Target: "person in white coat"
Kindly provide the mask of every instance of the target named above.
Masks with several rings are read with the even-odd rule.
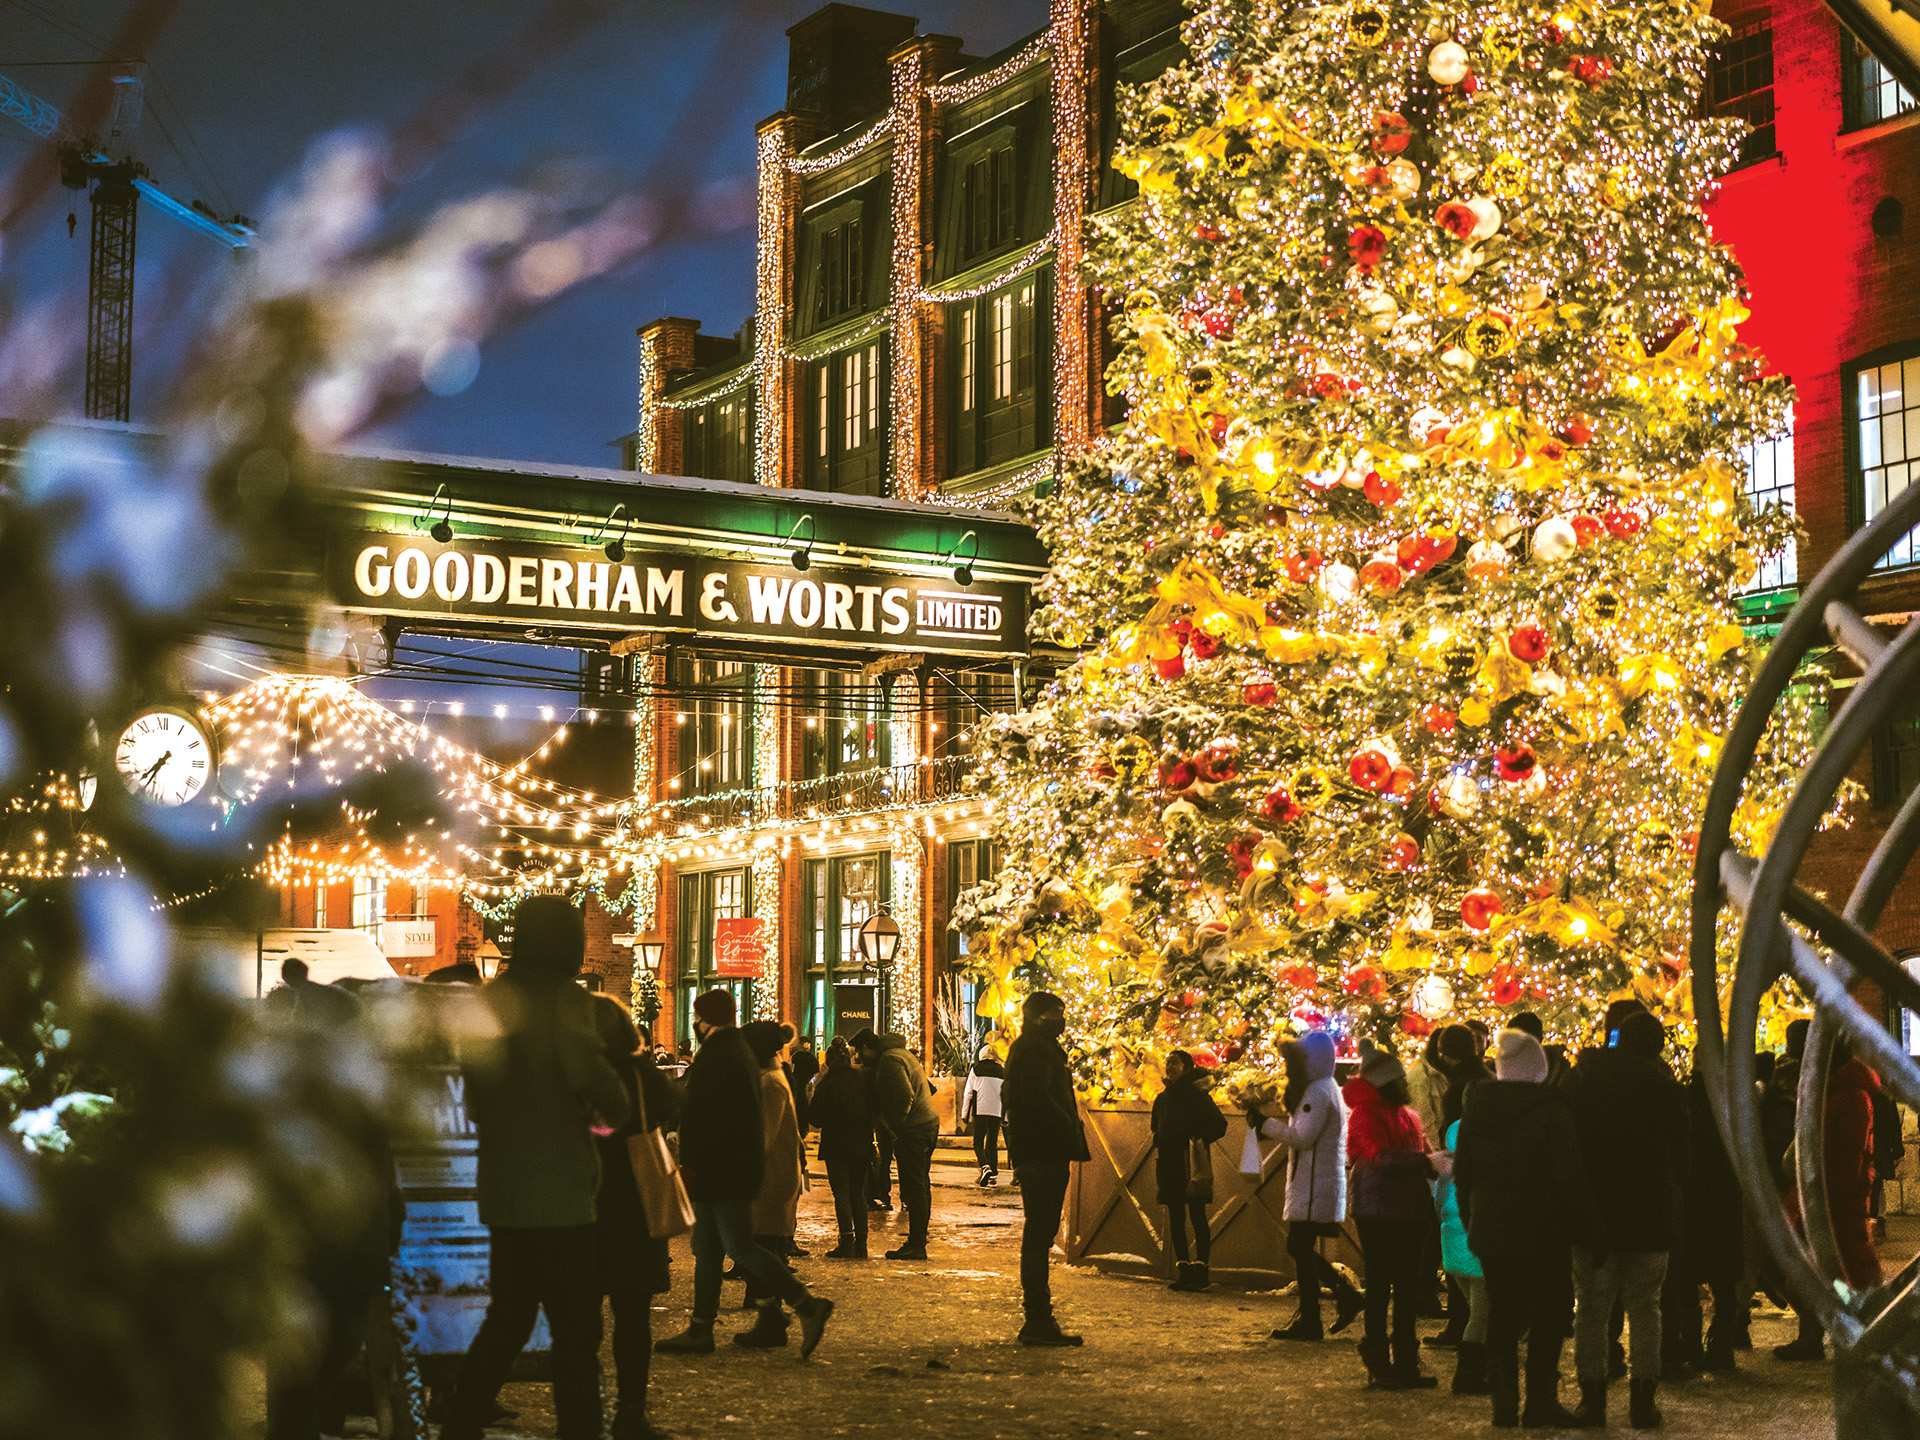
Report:
[[[1270,1333],[1273,1339],[1319,1341],[1325,1333],[1319,1304],[1323,1286],[1335,1292],[1336,1316],[1330,1333],[1345,1330],[1362,1308],[1362,1294],[1317,1251],[1320,1239],[1338,1234],[1347,1216],[1346,1109],[1336,1082],[1334,1044],[1330,1035],[1317,1029],[1290,1043],[1283,1052],[1288,1076],[1283,1115],[1271,1118],[1254,1108],[1247,1118],[1261,1138],[1280,1141],[1287,1147],[1287,1186],[1284,1213],[1288,1234],[1287,1248],[1296,1270],[1300,1308],[1293,1322]]]

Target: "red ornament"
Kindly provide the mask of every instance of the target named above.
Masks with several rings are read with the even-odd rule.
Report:
[[[1182,617],[1174,620],[1168,624],[1168,631],[1177,638],[1183,646],[1187,644],[1194,632],[1194,622],[1189,618]]]
[[[1297,965],[1283,971],[1280,977],[1284,982],[1304,990],[1311,990],[1318,984],[1318,974],[1311,966]]]
[[[1348,254],[1353,264],[1365,271],[1370,271],[1377,267],[1385,255],[1387,247],[1387,235],[1380,227],[1370,224],[1361,224],[1351,229],[1347,241]]]
[[[1396,798],[1404,798],[1410,794],[1415,780],[1414,772],[1408,767],[1399,764],[1391,773],[1387,793]]]
[[[1481,83],[1478,76],[1473,72],[1469,71],[1462,79],[1459,87],[1463,93],[1470,94],[1477,93]]]
[[[1183,759],[1163,764],[1160,773],[1160,781],[1163,788],[1172,791],[1183,791],[1191,787],[1198,778],[1198,768],[1192,760]]]
[[[1463,922],[1472,930],[1483,932],[1489,928],[1494,917],[1503,912],[1504,904],[1499,895],[1490,889],[1477,888],[1466,893],[1461,902],[1460,911]]]
[[[1420,861],[1421,851],[1418,841],[1412,836],[1402,832],[1389,843],[1384,860],[1388,868],[1398,871],[1407,871]]]
[[[1182,992],[1179,998],[1182,1008],[1190,1010],[1198,1008],[1202,1000],[1201,992],[1194,988],[1188,988]]]
[[[1286,789],[1275,787],[1260,801],[1259,812],[1268,821],[1281,824],[1289,823],[1299,818],[1304,812]]]
[[[1217,1068],[1221,1061],[1221,1056],[1213,1045],[1199,1045],[1190,1052],[1195,1065],[1199,1068],[1210,1070]]]
[[[1177,654],[1169,658],[1155,661],[1155,669],[1160,678],[1167,681],[1179,680],[1185,673],[1184,655]]]
[[[1427,706],[1422,714],[1422,722],[1429,731],[1438,734],[1452,734],[1456,727],[1458,718],[1456,712],[1445,706],[1435,703]]]
[[[1529,664],[1536,664],[1545,659],[1552,649],[1551,637],[1545,629],[1537,625],[1530,624],[1518,627],[1509,635],[1507,646],[1511,656]]]
[[[1638,533],[1644,524],[1642,516],[1634,510],[1617,507],[1613,507],[1603,513],[1602,522],[1609,534],[1617,538],[1628,538]]]
[[[1244,880],[1251,876],[1254,870],[1254,854],[1263,837],[1256,833],[1247,833],[1235,837],[1227,846],[1227,854],[1234,867],[1237,878]]]
[[[1205,242],[1214,243],[1224,239],[1226,232],[1210,222],[1202,221],[1195,226],[1194,233],[1195,237]]]
[[[1441,564],[1453,554],[1457,545],[1457,537],[1450,534],[1435,534],[1425,530],[1403,538],[1398,544],[1396,553],[1399,565],[1411,573],[1422,574]]]
[[[1384,157],[1398,155],[1407,149],[1411,141],[1411,123],[1400,112],[1378,111],[1374,118],[1374,129],[1370,144],[1375,154]]]
[[[1361,568],[1358,578],[1361,584],[1383,594],[1390,593],[1400,588],[1405,576],[1396,562],[1382,559],[1373,559]]]
[[[1110,761],[1102,760],[1090,767],[1089,772],[1090,777],[1097,780],[1109,780],[1117,777],[1117,771]]]
[[[1216,522],[1209,527],[1209,537],[1214,540],[1219,540],[1223,538],[1227,532],[1224,525]]]
[[[1592,419],[1580,413],[1570,416],[1560,433],[1562,438],[1575,446],[1584,446],[1591,441],[1593,433]]]
[[[1431,1034],[1433,1026],[1431,1021],[1415,1012],[1407,1011],[1402,1014],[1399,1021],[1400,1028],[1412,1038],[1421,1039]]]
[[[1603,56],[1589,55],[1580,55],[1572,58],[1568,63],[1567,69],[1572,75],[1590,88],[1598,88],[1611,78],[1612,69],[1610,60]]]
[[[1220,650],[1221,642],[1217,637],[1203,630],[1194,630],[1191,639],[1191,648],[1196,659],[1204,660],[1211,658]]]
[[[1310,582],[1324,562],[1320,553],[1316,550],[1310,550],[1304,553],[1288,556],[1283,563],[1288,578],[1296,583],[1304,584]]]
[[[1349,994],[1360,997],[1377,997],[1385,995],[1387,986],[1376,970],[1370,966],[1361,966],[1345,973],[1342,978],[1342,989]]]
[[[1242,688],[1242,700],[1245,705],[1261,708],[1271,707],[1277,701],[1277,686],[1271,681],[1256,681],[1244,684]]]
[[[1496,1005],[1503,1007],[1513,1006],[1524,997],[1525,988],[1516,969],[1508,965],[1500,965],[1489,976],[1489,996]]]
[[[1216,307],[1206,312],[1202,319],[1202,325],[1210,337],[1217,339],[1228,339],[1233,335],[1236,323],[1235,318],[1231,313]]]
[[[1380,476],[1377,472],[1369,472],[1363,483],[1363,493],[1367,499],[1378,507],[1386,508],[1398,502],[1402,497],[1403,492],[1397,484]]]
[[[1224,443],[1232,418],[1223,413],[1215,412],[1209,415],[1209,435],[1216,447]]]
[[[1581,513],[1573,515],[1570,522],[1580,545],[1589,545],[1598,540],[1604,529],[1601,520],[1589,514]]]
[[[1356,786],[1374,793],[1384,793],[1391,782],[1395,767],[1393,757],[1377,745],[1369,745],[1357,752],[1350,760],[1349,777]]]
[[[1471,207],[1461,201],[1448,201],[1441,205],[1435,215],[1435,224],[1452,238],[1462,242],[1469,241],[1479,221],[1479,217]]]
[[[1529,745],[1520,744],[1499,749],[1495,756],[1496,770],[1501,780],[1511,783],[1515,783],[1526,780],[1534,771],[1538,763],[1536,754]]]
[[[1198,776],[1203,782],[1216,784],[1228,782],[1237,777],[1237,762],[1231,749],[1211,746],[1194,758]]]

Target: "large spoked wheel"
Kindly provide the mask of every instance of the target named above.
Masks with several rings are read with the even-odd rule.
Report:
[[[1920,486],[1912,486],[1848,542],[1807,588],[1762,664],[1726,742],[1703,821],[1694,875],[1690,953],[1698,1044],[1721,1130],[1756,1223],[1794,1301],[1818,1317],[1836,1346],[1840,1367],[1835,1393],[1840,1440],[1914,1434],[1920,1427],[1920,1260],[1888,1283],[1861,1290],[1847,1283],[1828,1198],[1824,1137],[1825,1094],[1836,1038],[1843,1034],[1901,1103],[1920,1108],[1920,1069],[1884,1020],[1854,996],[1860,982],[1871,981],[1900,1006],[1920,1012],[1920,986],[1871,933],[1920,846],[1920,789],[1910,796],[1875,848],[1841,912],[1801,888],[1796,879],[1821,818],[1877,728],[1920,693],[1920,619],[1910,619],[1892,639],[1868,623],[1857,608],[1857,594],[1878,560],[1920,521]],[[1812,650],[1832,644],[1844,651],[1862,670],[1802,776],[1764,857],[1751,857],[1734,846],[1728,832],[1741,789],[1776,706]],[[1773,1182],[1761,1133],[1755,1069],[1756,1038],[1762,997],[1784,975],[1792,975],[1812,999],[1815,1011],[1799,1082],[1795,1168],[1802,1225],[1797,1228]],[[1718,935],[1728,905],[1739,936],[1723,1028]]]

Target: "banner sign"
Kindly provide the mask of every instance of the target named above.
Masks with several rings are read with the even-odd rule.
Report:
[[[815,565],[802,572],[787,564],[742,563],[701,555],[633,550],[618,564],[596,549],[460,537],[444,545],[422,535],[365,532],[338,547],[329,561],[329,583],[338,602],[350,609],[468,621],[493,618],[546,625],[694,633],[711,639],[783,639],[858,648],[969,654],[1025,654],[1026,586],[978,578],[965,587],[949,576],[911,576],[865,568]]]
[[[380,942],[383,953],[390,959],[409,959],[432,958],[437,954],[435,917],[430,915],[403,919],[383,921],[380,926]]]
[[[758,979],[764,975],[766,944],[763,920],[758,917],[728,917],[715,919],[714,957],[713,975],[723,978]]]
[[[836,984],[834,988],[834,1035],[850,1039],[862,1030],[872,1029],[878,1032],[880,1028],[876,1020],[877,1000],[877,987],[871,985],[849,984]]]

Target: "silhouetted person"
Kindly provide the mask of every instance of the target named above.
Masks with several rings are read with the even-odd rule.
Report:
[[[899,1172],[900,1200],[909,1223],[906,1243],[886,1253],[888,1259],[925,1261],[931,1210],[931,1161],[938,1138],[938,1121],[925,1071],[899,1034],[879,1035],[864,1029],[852,1041],[868,1079],[876,1131],[888,1138]]]
[[[1078,1346],[1082,1337],[1062,1331],[1053,1312],[1049,1274],[1051,1248],[1059,1231],[1072,1163],[1089,1159],[1066,1054],[1059,1042],[1066,1025],[1064,1001],[1046,991],[1031,993],[1024,1002],[1022,1031],[1009,1050],[1003,1093],[1010,1157],[1022,1195],[1023,1223],[1020,1268],[1024,1315],[1018,1342],[1032,1346]]]
[[[827,1049],[826,1063],[814,1091],[809,1116],[820,1134],[819,1152],[832,1193],[840,1243],[826,1254],[829,1259],[866,1259],[868,1254],[867,1186],[869,1182],[874,1128],[866,1079],[853,1067],[851,1050],[844,1038],[836,1036]]]
[[[1156,1191],[1159,1203],[1167,1208],[1171,1249],[1176,1271],[1171,1289],[1194,1293],[1208,1288],[1211,1241],[1208,1207],[1212,1199],[1211,1145],[1225,1135],[1228,1122],[1204,1084],[1204,1077],[1188,1052],[1176,1050],[1167,1057],[1164,1087],[1151,1109],[1150,1127],[1155,1150]],[[1193,1231],[1192,1254],[1189,1258],[1188,1225]]]

